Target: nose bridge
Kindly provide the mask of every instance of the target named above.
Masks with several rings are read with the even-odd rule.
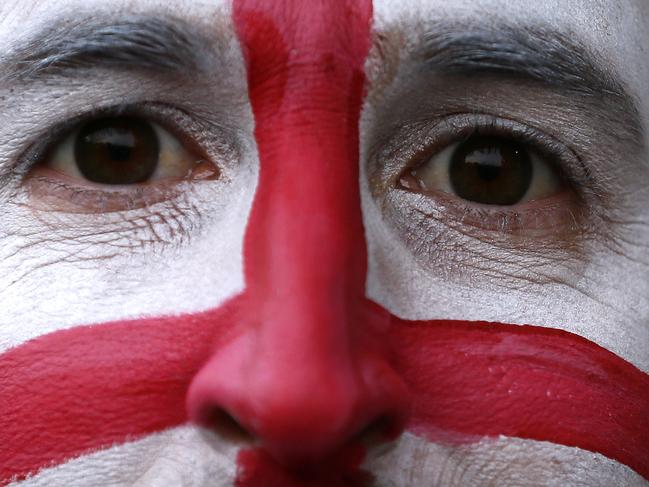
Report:
[[[356,24],[348,16],[365,17],[361,1],[352,9],[343,1],[324,1],[300,9],[299,2],[282,2],[280,7],[287,11],[272,18],[254,9],[240,12],[240,36],[247,52],[251,101],[256,123],[255,133],[260,155],[260,181],[247,232],[245,245],[247,285],[250,293],[295,296],[298,289],[306,296],[326,290],[330,297],[345,301],[349,295],[362,293],[365,279],[365,245],[360,207],[358,169],[358,123],[364,79],[363,68],[369,36],[361,32],[349,33],[347,29]]]
[[[266,329],[262,333],[270,347],[277,338],[286,350],[301,350],[311,358],[335,356],[348,347],[357,306],[363,302],[366,268],[366,252],[359,194],[358,123],[364,84],[363,64],[369,47],[369,3],[338,1],[313,2],[306,9],[302,2],[276,2],[275,9],[241,8],[236,11],[239,34],[247,56],[250,97],[256,123],[255,133],[260,157],[260,180],[245,239],[245,270],[247,290]]]

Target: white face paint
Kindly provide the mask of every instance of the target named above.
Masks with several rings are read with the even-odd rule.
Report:
[[[481,487],[496,484],[500,487],[519,487],[523,485],[554,487],[609,487],[613,485],[628,487],[642,487],[648,485],[644,479],[627,467],[599,455],[578,449],[547,443],[501,437],[496,440],[486,440],[468,447],[452,448],[435,444],[406,433],[398,442],[374,451],[366,463],[366,468],[375,474],[377,487],[404,487],[431,485],[447,487]],[[148,437],[137,442],[118,446],[73,460],[63,465],[47,470],[28,480],[11,484],[11,487],[45,487],[71,485],[82,487],[106,486],[165,487],[170,485],[188,487],[221,486],[231,485],[235,475],[236,445],[225,445],[210,433],[198,432],[193,428],[183,427]],[[118,460],[120,468],[114,468]]]
[[[649,12],[644,2],[508,2],[497,0],[465,1],[374,1],[376,38],[380,38],[385,62],[376,48],[368,63],[376,89],[370,93],[362,121],[365,158],[383,144],[376,136],[389,137],[385,124],[406,124],[408,117],[425,117],[425,109],[415,113],[393,110],[403,98],[422,97],[413,103],[443,112],[440,106],[453,103],[450,98],[464,98],[466,112],[491,114],[530,126],[582,151],[578,153],[596,178],[606,179],[611,195],[605,207],[595,207],[594,213],[616,215],[614,223],[600,224],[595,216],[586,217],[587,235],[578,236],[587,242],[563,241],[549,229],[539,235],[537,243],[493,236],[498,234],[466,225],[455,231],[453,216],[442,215],[440,203],[384,190],[381,184],[374,190],[386,194],[377,200],[370,195],[369,176],[363,178],[365,222],[368,234],[369,250],[368,296],[407,319],[463,319],[539,325],[564,329],[587,338],[625,358],[645,372],[649,371],[649,285],[646,256],[649,225],[646,150],[631,159],[622,158],[627,143],[599,119],[573,107],[559,107],[567,99],[512,86],[502,83],[500,90],[488,81],[480,88],[468,82],[453,91],[425,71],[415,58],[428,32],[460,25],[487,28],[501,25],[528,26],[563,32],[609,63],[639,105],[642,121],[646,121],[649,113],[649,71],[641,50],[649,35],[645,27]],[[393,168],[382,172],[375,167],[388,164],[379,155],[364,168],[375,178],[391,178],[405,164],[392,159]],[[420,217],[413,228],[417,210],[437,215],[435,224]],[[585,246],[576,255],[565,249],[574,243]],[[613,154],[605,161],[595,159],[596,154]],[[603,146],[612,140],[621,145],[620,149]],[[388,147],[391,155],[405,148]],[[427,81],[430,87],[428,93],[421,90]],[[595,137],[603,132],[612,138]],[[599,113],[605,120],[609,113]]]
[[[242,241],[257,180],[258,165],[243,60],[231,24],[229,3],[218,1],[35,1],[6,3],[0,7],[0,51],[10,53],[13,47],[56,19],[89,16],[170,15],[192,23],[214,41],[207,79],[167,80],[129,72],[111,75],[101,71],[64,84],[42,83],[20,90],[0,82],[0,164],[11,164],[54,126],[95,108],[149,101],[179,107],[194,118],[160,108],[158,117],[172,117],[185,133],[199,137],[211,159],[218,161],[223,178],[191,187],[178,199],[160,202],[149,208],[102,215],[36,210],[20,186],[0,189],[0,353],[37,336],[86,323],[199,311],[213,308],[243,289]],[[441,253],[419,253],[406,242],[403,207],[385,206],[382,212],[368,182],[370,163],[363,163],[361,185],[369,251],[368,296],[399,316],[410,318],[474,319],[553,326],[583,335],[649,372],[649,294],[645,253],[649,232],[647,166],[625,159],[609,177],[624,197],[614,201],[624,218],[614,225],[619,241],[596,234],[591,247],[569,266],[545,260],[525,248],[495,256],[512,268],[481,268],[472,261],[489,252],[489,243],[482,242],[461,256],[454,255],[461,241]],[[649,71],[640,46],[646,45],[649,10],[640,0],[615,3],[575,1],[568,2],[502,1],[374,0],[376,34],[384,34],[388,70],[374,52],[368,64],[370,79],[378,83],[371,91],[362,116],[361,150],[365,160],[374,135],[393,120],[384,120],[387,103],[409,89],[414,67],[410,57],[427,25],[459,21],[494,23],[501,16],[509,22],[546,24],[555,29],[567,29],[615,67],[639,104],[642,121],[649,120]],[[439,486],[524,485],[647,485],[643,479],[617,462],[574,448],[510,438],[482,442],[471,447],[454,448],[428,443],[407,435],[386,451],[379,449],[370,454],[365,467],[377,473],[378,485],[421,485],[437,477]],[[181,427],[71,460],[16,485],[43,486],[86,485],[232,485],[238,444],[192,427]],[[470,279],[454,268],[441,268],[440,261],[466,260]],[[412,104],[424,103],[421,92],[411,91]],[[529,271],[543,264],[543,280]],[[212,121],[208,128],[196,119]],[[561,123],[546,130],[563,130]]]
[[[386,188],[406,163],[397,158],[429,135],[423,131],[419,139],[411,140],[397,130],[413,120],[442,118],[449,113],[486,113],[532,126],[560,140],[575,141],[577,130],[592,144],[588,152],[616,151],[602,145],[610,140],[586,135],[611,128],[576,111],[547,108],[561,103],[540,93],[517,88],[515,83],[502,88],[466,82],[451,88],[423,67],[417,55],[428,32],[460,25],[484,28],[501,25],[530,26],[567,33],[611,65],[637,103],[644,124],[649,113],[648,69],[641,60],[649,11],[643,2],[506,2],[498,0],[462,1],[408,1],[374,0],[376,46],[368,62],[371,89],[363,113],[361,147],[365,175],[361,180],[369,259],[367,296],[406,319],[465,319],[548,326],[578,334],[615,352],[644,371],[649,371],[649,284],[645,257],[649,228],[646,150],[633,159],[618,158],[607,165],[583,152],[582,159],[602,167],[593,167],[593,174],[608,179],[613,196],[608,203],[614,213],[624,212],[608,237],[602,229],[592,232],[586,250],[571,258],[565,249],[569,244],[548,230],[550,243],[536,248],[523,245],[508,237],[494,237],[495,232],[464,225],[459,217],[445,214],[439,202]],[[646,485],[646,481],[616,462],[574,448],[509,438],[485,442],[469,448],[449,448],[406,437],[392,454],[368,461],[382,478],[394,478],[394,485],[527,485]],[[381,151],[397,157],[383,160]],[[452,98],[465,100],[458,109]],[[422,218],[417,212],[429,213],[433,218]],[[388,139],[396,133],[396,148]],[[403,99],[412,99],[412,111]]]
[[[495,440],[484,440],[471,446],[451,448],[431,443],[406,433],[392,448],[383,452],[377,451],[367,463],[380,481],[378,485],[403,486],[430,485],[449,487],[480,487],[490,485],[502,487],[517,487],[523,485],[532,485],[550,487],[573,486],[578,487],[605,487],[613,485],[622,485],[626,487],[646,487],[646,481],[630,469],[602,456],[581,450],[549,443],[501,437]]]
[[[197,487],[209,485],[231,485],[236,475],[236,454],[240,444],[235,442],[225,441],[212,433],[189,426],[184,426],[151,435],[141,440],[116,446],[77,458],[57,467],[46,469],[39,474],[27,480],[9,485],[24,487],[42,487],[72,485],[80,487],[91,487],[99,485],[114,487],[130,486],[139,487],[161,487],[170,486]]]
[[[0,31],[0,38],[8,50],[33,32],[60,19],[84,17],[128,18],[153,12],[157,15],[186,16],[214,42],[209,66],[210,80],[167,80],[120,72],[111,76],[99,70],[84,79],[64,84],[41,83],[9,96],[6,82],[1,109],[3,164],[11,164],[27,146],[45,138],[49,126],[60,124],[91,110],[148,102],[159,104],[149,110],[154,116],[175,121],[175,129],[199,140],[208,156],[218,163],[222,178],[208,184],[188,186],[182,196],[144,208],[103,214],[74,207],[71,213],[58,211],[61,201],[37,201],[16,185],[2,190],[0,282],[0,352],[39,335],[70,326],[114,320],[192,312],[213,308],[243,289],[242,236],[256,186],[258,164],[255,145],[251,139],[253,120],[248,101],[243,60],[230,21],[230,5],[225,2],[188,2],[171,10],[165,2],[124,2],[121,10],[112,2],[35,2],[31,9],[2,7],[9,11]],[[162,104],[195,114],[193,119]]]

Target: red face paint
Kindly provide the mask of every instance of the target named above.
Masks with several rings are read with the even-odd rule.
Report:
[[[414,397],[413,412],[408,429],[415,434],[446,443],[468,442],[491,436],[505,435],[580,447],[620,461],[649,480],[649,424],[645,416],[649,408],[649,376],[612,353],[580,337],[563,331],[527,326],[445,321],[411,322],[396,320],[389,336],[397,353],[395,365]],[[187,422],[184,401],[189,382],[211,352],[242,333],[234,326],[245,303],[238,299],[221,309],[199,315],[81,327],[40,337],[0,356],[0,485],[79,455]],[[264,453],[250,452],[241,455],[241,485],[251,485],[263,477],[296,479],[283,471]],[[346,479],[356,479],[360,475],[347,468],[328,475],[344,475]]]
[[[406,380],[414,401],[414,410],[408,429],[435,442],[456,443],[501,435],[551,442],[597,452],[628,466],[649,480],[649,376],[605,349],[585,339],[561,330],[529,326],[449,321],[417,322],[395,319],[391,337],[398,355],[398,370]]]
[[[301,485],[301,478],[280,468],[277,462],[290,464],[334,462],[338,469],[322,473],[311,485],[358,482],[358,452],[353,438],[364,428],[386,417],[398,427],[406,416],[405,398],[413,398],[409,429],[432,440],[456,442],[503,434],[575,446],[602,453],[627,465],[649,479],[648,444],[649,377],[615,355],[573,334],[540,328],[439,321],[410,322],[394,319],[364,298],[366,256],[359,197],[358,125],[363,83],[363,65],[369,46],[371,11],[370,2],[338,0],[316,2],[245,0],[234,3],[234,19],[248,63],[250,92],[261,164],[259,185],[245,241],[246,292],[223,308],[198,315],[76,328],[44,336],[0,356],[0,484],[78,455],[186,422],[185,401],[192,420],[203,421],[217,408],[224,409],[260,439],[264,449],[241,452],[238,485]]]
[[[193,419],[210,418],[212,409],[221,407],[261,440],[263,445],[281,463],[297,465],[322,461],[352,440],[355,435],[376,422],[386,423],[397,431],[405,418],[405,386],[386,360],[385,334],[388,316],[368,306],[365,298],[366,252],[359,193],[359,120],[364,84],[364,64],[370,46],[371,4],[369,0],[324,0],[307,4],[298,0],[236,0],[233,18],[247,60],[250,101],[255,118],[255,133],[260,159],[260,179],[246,234],[244,255],[247,315],[243,318],[247,334],[215,354],[191,386],[188,404]]]
[[[331,462],[319,466],[317,470],[310,469],[306,471],[290,471],[280,466],[268,453],[261,449],[242,450],[237,457],[238,473],[235,483],[236,487],[251,487],[256,486],[277,487],[360,487],[372,485],[373,476],[358,469],[363,459],[364,452],[358,448],[355,455],[353,451],[348,451],[340,458],[341,462]]]
[[[234,302],[215,311],[184,318],[153,319],[74,328],[45,335],[0,355],[0,486],[14,478],[20,479],[45,467],[61,463],[78,455],[186,423],[185,398],[190,381],[218,343],[227,338],[233,327]]]

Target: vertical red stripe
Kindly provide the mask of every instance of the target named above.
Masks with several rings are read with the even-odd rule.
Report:
[[[265,295],[270,288],[278,298],[279,306],[285,305],[284,295],[312,288],[313,292],[331,299],[331,294],[323,292],[322,283],[342,281],[328,278],[327,274],[344,274],[347,280],[337,294],[342,299],[347,299],[349,287],[359,299],[364,296],[366,255],[359,191],[359,120],[364,84],[364,63],[370,45],[371,4],[370,0],[236,0],[234,4],[234,21],[247,60],[249,94],[256,125],[255,132],[260,161],[259,183],[247,230],[245,248],[245,268],[248,294]],[[327,306],[334,304],[328,299]]]
[[[369,49],[372,9],[371,0],[234,0],[234,21],[247,61],[250,98],[256,125],[255,135],[259,150],[260,166],[259,184],[246,235],[245,258],[247,294],[258,320],[263,343],[257,347],[259,359],[267,369],[264,376],[291,377],[301,372],[296,369],[296,354],[304,355],[305,374],[343,381],[352,375],[349,362],[355,334],[368,327],[363,314],[366,268],[366,251],[359,193],[359,120],[364,88],[364,64]],[[274,476],[264,453],[241,455],[242,472],[237,485],[273,485]],[[358,392],[355,386],[330,384],[327,388],[342,396]],[[322,441],[331,442],[324,433],[303,446],[306,452]],[[245,408],[244,417],[254,417],[259,414]],[[380,401],[373,407],[361,406],[356,412],[371,411]],[[318,387],[304,383],[305,387],[318,394]],[[262,390],[270,384],[252,386]],[[278,416],[272,423],[286,422]]]

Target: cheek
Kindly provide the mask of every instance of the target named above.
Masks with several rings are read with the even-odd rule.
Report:
[[[361,115],[360,129],[361,173],[360,185],[368,258],[366,296],[400,318],[412,320],[448,319],[516,323],[559,329],[584,337],[611,351],[645,371],[649,370],[649,354],[644,346],[649,338],[643,303],[636,298],[646,286],[643,271],[608,250],[592,249],[586,236],[576,243],[589,249],[569,257],[558,249],[577,245],[567,239],[557,238],[557,249],[538,246],[529,241],[521,243],[512,239],[503,244],[496,235],[464,223],[456,213],[445,211],[443,203],[432,198],[422,198],[427,203],[415,205],[411,203],[420,195],[403,196],[384,180],[402,171],[409,151],[417,144],[418,139],[394,144],[390,139],[401,133],[391,125],[407,126],[410,122],[406,108],[400,113],[396,100],[417,99],[414,91],[406,91],[414,70],[407,48],[397,54],[384,46],[372,50],[367,64],[370,83]],[[391,38],[401,31],[401,21],[392,11],[392,1],[375,1],[374,27],[378,38]],[[435,103],[435,92],[425,93],[430,104]],[[415,32],[402,43],[414,42],[419,33]],[[436,15],[425,12],[418,15]]]
[[[368,254],[367,297],[397,316],[391,342],[395,346],[399,373],[405,378],[413,395],[413,415],[408,431],[440,444],[458,444],[484,437],[504,436],[525,438],[584,448],[618,460],[646,475],[646,443],[637,432],[647,402],[644,352],[640,349],[644,339],[634,339],[605,314],[595,313],[584,296],[574,299],[566,289],[558,286],[529,287],[532,291],[500,286],[498,273],[459,283],[422,265],[421,260],[382,206],[383,201],[372,194],[369,156],[374,152],[373,132],[382,126],[379,103],[386,87],[381,79],[376,86],[371,86],[361,115],[361,196]],[[374,21],[377,31],[390,31],[384,14]],[[432,463],[442,455],[434,446],[430,448]],[[467,452],[461,447],[448,447],[460,458]],[[481,268],[478,255],[468,255],[466,259],[476,258],[475,267]],[[378,61],[371,58],[368,66],[374,66]],[[399,74],[396,68],[386,74]],[[487,287],[481,280],[491,280]],[[484,320],[499,323],[492,326]]]
[[[214,485],[214,479],[219,479],[219,485],[233,485],[236,474],[236,465],[237,447],[221,438],[190,426],[179,426],[130,442],[113,446],[93,453],[86,454],[60,465],[43,470],[37,475],[15,484],[9,484],[13,487],[39,487],[71,485],[82,487],[89,487],[101,485],[127,485],[135,487],[150,487],[154,485],[176,486],[183,485]],[[191,468],[179,470],[179,465],[190,465]]]
[[[177,426],[186,422],[185,399],[189,383],[213,350],[229,339],[234,328],[232,314],[238,304],[235,300],[215,311],[176,318],[162,318],[77,327],[48,334],[13,349],[0,356],[0,378],[3,388],[2,416],[0,420],[0,458],[4,459],[0,471],[0,481],[17,476],[22,477],[49,464],[57,464],[85,453]],[[30,453],[16,456],[16,451]]]
[[[582,450],[550,443],[501,437],[497,439],[482,440],[470,445],[454,446],[432,443],[410,434],[405,434],[393,449],[386,453],[370,455],[366,463],[367,468],[388,485],[436,485],[448,487],[457,487],[491,485],[519,486],[524,478],[525,485],[541,485],[551,487],[559,487],[569,485],[586,485],[590,487],[609,487],[615,485],[630,487],[646,487],[646,481],[631,469],[603,456]]]
[[[111,480],[117,485],[129,485],[146,472],[139,486],[158,482],[179,486],[177,464],[196,465],[188,475],[200,486],[215,478],[234,478],[237,448],[230,441],[182,424],[186,423],[185,391],[193,375],[209,354],[214,335],[226,337],[233,324],[201,314],[221,306],[244,289],[243,249],[244,236],[257,186],[259,167],[250,108],[245,102],[245,110],[236,111],[243,134],[240,158],[235,166],[223,168],[224,178],[191,192],[182,200],[157,205],[148,211],[125,214],[81,216],[34,212],[18,205],[0,215],[0,226],[7,220],[17,231],[11,236],[0,235],[0,406],[0,486],[16,475],[21,477],[53,464],[25,485],[81,485],[101,485]],[[147,317],[187,315],[187,320],[146,319]],[[243,64],[241,52],[232,50],[232,65]],[[245,87],[245,77],[237,82]]]
[[[86,324],[185,313],[194,313],[216,307],[244,289],[243,239],[257,183],[258,165],[256,151],[252,145],[235,167],[230,170],[225,182],[218,181],[198,192],[191,192],[184,201],[172,204],[185,209],[199,206],[200,215],[180,215],[166,203],[150,210],[117,217],[75,217],[46,214],[36,216],[22,209],[16,209],[12,220],[22,222],[16,234],[1,238],[0,255],[9,254],[0,260],[0,310],[0,353],[41,335]]]

